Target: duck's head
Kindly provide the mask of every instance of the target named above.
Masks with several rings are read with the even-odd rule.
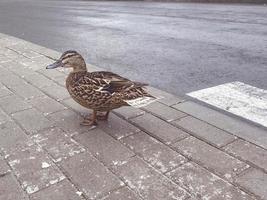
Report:
[[[64,52],[58,60],[52,64],[49,65],[45,68],[48,69],[52,69],[60,67],[69,68],[73,68],[73,71],[87,71],[86,66],[85,60],[83,58],[77,51],[71,50],[67,50],[69,51]]]

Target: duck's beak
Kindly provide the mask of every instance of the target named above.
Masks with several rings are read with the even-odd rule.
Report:
[[[46,69],[53,69],[58,67],[62,67],[63,65],[62,61],[61,60],[57,60],[56,62],[47,66]]]

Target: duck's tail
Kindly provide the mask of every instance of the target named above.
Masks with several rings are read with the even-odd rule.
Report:
[[[135,99],[128,100],[124,100],[128,105],[136,108],[140,108],[148,105],[156,101],[158,99],[152,96],[142,96],[144,97],[139,97]]]

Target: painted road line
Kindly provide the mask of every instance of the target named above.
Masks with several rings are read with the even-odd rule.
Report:
[[[242,117],[267,127],[267,90],[266,90],[251,86],[241,82],[232,82],[213,87],[192,92],[187,94],[187,95],[202,101],[213,106],[217,107],[226,111]]]

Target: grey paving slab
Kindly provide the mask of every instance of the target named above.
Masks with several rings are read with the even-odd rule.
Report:
[[[12,93],[8,88],[1,84],[0,85],[0,98],[3,97],[11,95]]]
[[[43,55],[50,57],[54,59],[58,59],[61,55],[61,53],[57,51],[47,48],[43,47],[41,47],[35,50],[36,51],[40,53]]]
[[[174,121],[173,124],[183,128],[188,131],[193,135],[217,146],[217,147],[221,147],[235,140],[237,138],[236,137],[230,134],[207,123],[197,119],[191,116],[187,116],[179,120]]]
[[[47,130],[41,131],[31,137],[33,141],[40,145],[40,146],[48,152],[55,162],[58,162],[62,160],[62,159],[66,159],[70,157],[85,151],[85,150],[82,145],[79,144],[75,141],[63,131],[56,127]]]
[[[154,95],[155,97],[159,98],[158,101],[168,106],[174,105],[175,104],[180,103],[184,101],[185,100],[176,96],[161,90],[157,89],[153,87],[147,87],[150,94]]]
[[[35,193],[31,195],[31,200],[80,200],[82,199],[79,194],[79,193],[69,181],[65,180],[64,180],[59,183],[51,186]]]
[[[45,115],[46,115],[59,111],[64,110],[67,108],[55,100],[47,96],[39,96],[41,97],[37,97],[29,99],[27,102],[34,107],[40,111]]]
[[[120,139],[136,133],[141,131],[140,130],[140,129],[134,126],[125,120],[124,120],[112,113],[110,113],[107,121],[99,121],[98,124],[99,128],[100,128],[113,137],[117,139]]]
[[[11,120],[9,116],[1,109],[0,110],[0,124],[2,124],[3,123]]]
[[[87,131],[90,129],[88,126],[81,126],[80,124],[82,121],[83,120],[81,116],[74,112],[74,111],[68,109],[66,110],[58,111],[58,112],[47,115],[47,118],[51,121],[58,127],[59,127],[65,131],[67,135],[75,135],[75,134]]]
[[[43,86],[42,91],[51,97],[58,101],[60,101],[64,99],[66,99],[70,97],[69,93],[68,93],[66,88],[58,85],[53,85],[45,87],[44,88]]]
[[[226,115],[219,112],[203,106],[195,103],[193,102],[186,102],[173,106],[177,109],[194,116],[195,117],[207,122],[215,126],[233,134],[246,140],[256,144],[266,149],[267,149],[267,135],[266,133],[267,131],[263,129],[249,124],[245,122],[235,118]]]
[[[187,193],[181,188],[172,182],[167,179],[147,165],[144,161],[136,157],[134,157],[129,161],[117,167],[116,172],[131,188],[133,190],[140,195],[143,199],[150,200],[170,200],[179,199],[183,200],[188,197]]]
[[[33,86],[29,84],[25,83],[27,84],[22,84],[14,86],[11,86],[10,89],[16,94],[25,99],[30,99],[36,97],[42,96],[45,94]]]
[[[153,103],[148,105],[148,106],[142,108],[146,111],[152,113],[152,114],[157,116],[169,122],[176,120],[183,117],[187,116],[188,115],[184,113],[174,109],[159,102],[155,102]]]
[[[22,184],[23,189],[29,194],[35,193],[40,190],[63,180],[65,177],[50,160],[46,155],[44,151],[42,151],[39,146],[33,145],[27,145],[23,148],[12,151],[7,158],[9,163],[15,174],[18,179]]]
[[[35,61],[37,68],[36,66],[36,70],[45,69],[45,68],[47,65],[52,63],[53,62],[55,61],[45,56],[40,56],[42,57],[36,57],[31,59],[34,63]]]
[[[3,200],[30,200],[21,188],[19,184],[15,178],[12,174],[6,174],[8,175],[2,176],[0,178],[0,199]]]
[[[23,131],[17,124],[11,121],[8,121],[8,122],[0,124],[0,136],[1,138],[0,143],[0,147],[2,151],[3,151],[5,156],[8,155],[11,151],[24,145],[24,144],[28,142],[28,138],[26,134]]]
[[[9,96],[8,96],[0,98],[0,106],[5,112],[9,114],[24,110],[32,108],[32,106],[26,102],[27,101],[16,95],[11,95]]]
[[[110,192],[115,190],[125,185],[114,175],[96,159],[89,153],[83,153],[72,157],[71,158],[60,163],[69,175],[71,179],[76,184],[77,184],[81,192],[82,192],[90,199],[95,199],[100,198],[106,196]]]
[[[91,110],[82,106],[76,102],[71,98],[69,98],[62,101],[62,103],[68,107],[79,113],[81,113],[85,115],[88,115],[88,113],[93,112]]]
[[[143,132],[138,133],[125,138],[121,139],[121,141],[131,149],[154,167],[163,173],[164,173],[173,169],[186,162],[187,160],[185,157],[174,151],[165,145],[150,136]]]
[[[224,148],[226,151],[234,156],[253,164],[267,171],[267,151],[255,145],[240,139],[236,141],[235,141]]]
[[[191,159],[210,169],[211,170],[230,181],[233,181],[233,178],[237,176],[240,173],[249,167],[249,165],[239,160],[212,146],[193,137],[189,137],[173,145],[177,150]]]
[[[39,88],[44,88],[42,87],[50,86],[56,84],[50,79],[49,79],[41,74],[40,74],[36,72],[35,73],[35,74],[28,75],[23,77],[26,81]]]
[[[100,200],[142,200],[136,195],[138,194],[136,194],[127,187],[122,187],[124,188],[121,188],[113,192],[107,196]]]
[[[40,68],[44,68],[44,65],[42,64],[40,64],[34,61],[33,59],[27,58],[23,56],[22,58],[16,59],[17,62],[22,64],[23,65],[27,66],[28,68],[34,71],[38,71]]]
[[[47,118],[46,119],[42,113],[34,108],[32,108],[30,109],[14,113],[12,116],[27,132],[31,134],[46,128],[53,126],[53,122],[49,121]]]
[[[91,153],[106,165],[109,166],[115,166],[125,162],[130,158],[135,155],[135,154],[118,141],[101,130],[99,129],[96,129],[80,134],[74,137],[74,139],[86,147],[87,147],[88,151]]]
[[[26,66],[13,60],[12,61],[3,63],[1,64],[2,66],[16,74],[17,76],[22,77],[28,76],[33,74],[36,73],[32,70],[31,70]]]
[[[237,178],[236,182],[242,187],[249,191],[253,193],[261,199],[266,200],[267,198],[267,191],[266,187],[267,183],[267,174],[259,170],[255,169],[254,169]]]
[[[8,87],[16,86],[21,85],[26,83],[22,78],[10,72],[6,72],[2,70],[1,71],[2,76],[0,76],[0,82],[1,82]]]
[[[0,64],[7,62],[10,62],[11,60],[11,59],[4,55],[1,55],[1,52],[0,55]],[[0,52],[2,51],[0,48]]]
[[[145,114],[145,111],[136,108],[125,106],[114,110],[113,112],[119,115],[127,120],[129,120],[129,119],[137,117],[142,115]]]
[[[0,177],[4,176],[6,174],[11,171],[7,163],[4,159],[4,158],[0,156]]]
[[[238,188],[228,183],[222,179],[194,163],[190,162],[183,165],[172,171],[167,174],[172,180],[181,186],[185,188],[192,194],[196,197],[201,198],[199,199],[220,200],[252,200],[252,198]]]
[[[43,68],[39,70],[38,71],[38,72],[53,80],[58,80],[59,77],[66,77],[66,74],[60,71],[56,70],[51,70]],[[49,64],[53,63],[52,59],[49,63]]]
[[[189,135],[188,134],[180,129],[179,129],[164,121],[150,114],[147,114],[131,119],[131,123],[132,122],[144,130],[147,131],[157,138],[168,144],[175,142],[180,139],[182,139]]]

